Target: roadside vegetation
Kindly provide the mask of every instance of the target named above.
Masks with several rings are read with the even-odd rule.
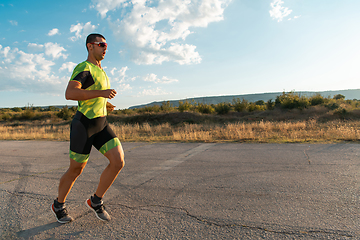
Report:
[[[202,142],[261,142],[266,143],[271,142],[278,143],[301,142],[331,142],[348,141],[357,142],[359,138],[360,118],[360,100],[345,100],[345,96],[339,94],[332,97],[324,97],[320,95],[306,96],[301,96],[292,92],[284,93],[273,100],[250,102],[243,99],[234,99],[230,103],[208,104],[198,103],[187,101],[180,102],[178,107],[171,106],[169,102],[163,102],[161,106],[156,105],[135,109],[116,110],[109,114],[108,120],[121,141],[152,141],[157,142],[161,141]],[[69,107],[57,108],[53,106],[45,108],[28,106],[23,108],[6,108],[0,109],[0,139],[5,140],[43,139],[64,141],[69,140],[70,122],[76,111],[76,107]]]

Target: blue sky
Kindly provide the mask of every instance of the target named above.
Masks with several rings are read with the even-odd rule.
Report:
[[[87,59],[87,54],[84,41],[87,35],[94,32],[104,34],[108,43],[108,51],[102,63],[110,79],[112,87],[119,93],[111,102],[119,109],[155,101],[181,99],[194,97],[290,91],[316,91],[354,89],[360,89],[360,45],[359,18],[360,1],[356,0],[165,0],[109,0],[45,1],[1,0],[0,5],[0,107],[10,107],[62,105],[75,105],[76,102],[64,100],[64,91],[75,65]]]

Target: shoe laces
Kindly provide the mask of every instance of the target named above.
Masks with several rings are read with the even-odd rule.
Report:
[[[102,203],[101,205],[99,205],[95,207],[93,207],[96,212],[99,213],[103,213],[105,211],[105,207]]]
[[[57,216],[60,218],[61,218],[68,215],[67,209],[65,207],[61,209],[56,212]]]

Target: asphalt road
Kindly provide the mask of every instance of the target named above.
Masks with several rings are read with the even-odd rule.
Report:
[[[360,144],[252,144],[230,143],[209,144],[201,143],[123,143],[126,165],[113,185],[105,195],[104,202],[113,219],[108,223],[102,223],[83,203],[95,190],[101,173],[107,164],[107,159],[93,149],[90,159],[83,173],[76,182],[67,200],[68,211],[76,220],[67,224],[58,224],[49,207],[57,194],[58,181],[68,166],[68,142],[32,141],[0,141],[0,239],[180,239],[360,239],[360,165],[359,160]]]

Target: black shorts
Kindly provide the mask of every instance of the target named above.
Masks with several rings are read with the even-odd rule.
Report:
[[[102,153],[105,154],[108,150],[121,144],[113,131],[110,127],[107,121],[105,116],[92,119],[89,119],[84,115],[81,112],[77,111],[75,115],[71,124],[70,133],[70,158],[80,163],[86,162],[88,160],[89,156],[92,146],[93,146]]]

